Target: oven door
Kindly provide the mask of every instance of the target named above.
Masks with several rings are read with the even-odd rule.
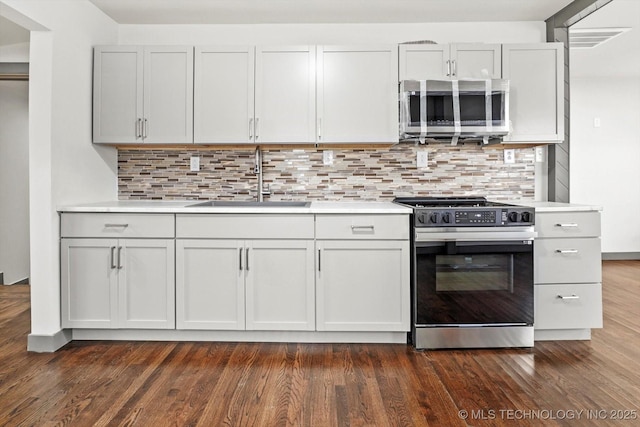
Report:
[[[533,325],[534,316],[533,297],[533,240],[499,241],[463,241],[417,242],[415,250],[414,314],[416,326],[448,326],[509,325]]]

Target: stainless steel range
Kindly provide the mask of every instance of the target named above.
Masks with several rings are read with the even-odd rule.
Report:
[[[415,346],[421,349],[514,347],[533,347],[533,324],[534,318],[533,295],[533,249],[535,233],[534,228],[534,209],[492,202],[480,197],[424,198],[397,198],[393,201],[413,208],[412,223],[412,339]]]

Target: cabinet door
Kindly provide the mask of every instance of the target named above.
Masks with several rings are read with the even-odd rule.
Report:
[[[451,76],[450,51],[449,45],[425,44],[408,44],[399,46],[399,80],[447,79]]]
[[[297,46],[295,47],[257,47],[256,52],[256,68],[255,119],[254,130],[256,143],[292,143],[315,142],[315,121],[316,113],[315,88],[316,74],[314,46]]]
[[[61,239],[61,288],[62,328],[115,328],[117,313],[117,277],[118,271],[116,267],[115,252],[117,248],[117,239]]]
[[[177,239],[176,244],[176,305],[177,329],[244,330],[245,324],[244,260],[245,258],[243,242],[235,240],[205,240]]]
[[[93,143],[131,143],[142,142],[141,122],[143,115],[143,49],[135,46],[101,46],[94,49],[93,121]]]
[[[118,280],[118,328],[169,329],[175,328],[175,252],[174,239],[124,239],[119,241],[117,260]]]
[[[503,45],[503,78],[510,80],[510,116],[512,123],[512,130],[510,134],[504,137],[503,142],[562,142],[564,138],[564,71],[563,48],[561,43],[539,43],[541,44]]]
[[[318,47],[318,74],[317,85],[318,107],[318,143],[398,143],[398,57],[396,45],[390,46],[379,46],[336,47],[326,46]]]
[[[315,326],[314,261],[313,240],[252,240],[246,244],[246,263],[245,267],[246,281],[246,325],[248,330],[314,330]]]
[[[194,102],[194,143],[253,143],[254,97],[254,59],[255,51],[253,47],[237,46],[239,47],[197,47],[195,54]]]
[[[170,47],[145,47],[144,55],[144,143],[193,143],[193,47],[172,46]]]
[[[451,46],[451,74],[453,78],[458,79],[468,78],[485,79],[500,79],[502,74],[501,63],[501,44],[456,44]]]
[[[408,331],[410,326],[409,263],[409,241],[317,241],[318,259],[316,282],[317,304],[317,331]]]

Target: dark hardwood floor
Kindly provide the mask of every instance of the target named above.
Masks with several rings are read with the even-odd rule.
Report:
[[[640,261],[605,261],[603,267],[604,328],[593,332],[591,341],[538,342],[533,349],[470,350],[464,351],[420,351],[401,345],[116,342],[72,342],[54,354],[27,353],[25,340],[30,329],[28,285],[0,287],[0,425],[17,426],[69,425],[212,426],[384,426],[609,425],[640,426]]]

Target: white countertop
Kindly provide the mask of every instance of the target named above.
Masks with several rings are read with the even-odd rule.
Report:
[[[595,205],[587,205],[567,203],[543,201],[507,201],[504,203],[509,203],[520,206],[526,206],[535,208],[536,212],[566,212],[589,211],[602,211],[602,207]]]
[[[362,201],[358,202],[352,201],[312,201],[309,207],[206,207],[188,207],[192,205],[203,202],[202,200],[182,201],[126,200],[124,201],[112,201],[89,203],[58,207],[58,212],[113,213],[179,213],[183,214],[208,213],[214,213],[253,214],[258,213],[297,214],[301,213],[314,214],[410,214],[412,209],[390,202]]]

